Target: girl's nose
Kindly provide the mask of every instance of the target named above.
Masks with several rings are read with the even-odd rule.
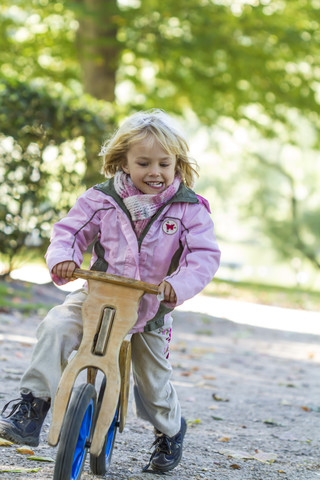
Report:
[[[150,167],[149,174],[153,176],[158,176],[160,172],[159,171],[159,167],[157,165],[153,165]]]

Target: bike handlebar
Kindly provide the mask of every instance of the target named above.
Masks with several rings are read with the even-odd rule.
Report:
[[[142,290],[146,293],[158,295],[158,286],[153,284],[130,278],[120,276],[98,271],[81,269],[77,268],[74,271],[72,276],[76,278],[81,278],[87,280],[91,279],[113,284],[123,286],[129,287],[130,288]]]

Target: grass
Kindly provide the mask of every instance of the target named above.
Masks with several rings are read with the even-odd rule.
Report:
[[[51,306],[43,303],[31,301],[32,295],[32,286],[30,285],[24,284],[23,288],[18,289],[14,288],[9,284],[5,282],[0,282],[0,311],[18,310],[23,313],[45,311],[47,311]]]
[[[3,300],[3,296],[13,297],[17,295],[17,291],[13,288],[9,286],[5,283],[0,283],[0,300]],[[25,291],[19,291],[19,296],[22,298],[26,299],[30,299],[32,294],[31,291],[31,284],[29,287],[25,287],[28,289]]]
[[[237,282],[229,280],[215,279],[204,290],[205,294],[217,297],[274,306],[297,309],[311,310],[318,311],[320,307],[320,297],[319,292],[303,289],[296,287],[286,287],[274,285],[249,282]]]

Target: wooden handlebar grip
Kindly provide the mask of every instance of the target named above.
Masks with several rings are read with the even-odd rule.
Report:
[[[117,285],[124,286],[135,289],[142,290],[146,293],[158,295],[158,286],[153,284],[130,278],[114,275],[99,271],[79,269],[75,269],[73,273],[73,277],[80,278],[87,280],[91,279],[113,284]]]

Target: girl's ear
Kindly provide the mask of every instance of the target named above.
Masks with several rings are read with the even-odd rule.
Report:
[[[127,174],[129,174],[129,169],[126,162],[124,162],[121,167],[123,171]]]
[[[121,170],[128,174],[129,174],[128,163],[126,157],[123,157],[121,160],[120,166]]]
[[[182,178],[181,171],[181,165],[180,165],[181,163],[177,157],[176,162],[175,171],[175,175],[181,178]]]

